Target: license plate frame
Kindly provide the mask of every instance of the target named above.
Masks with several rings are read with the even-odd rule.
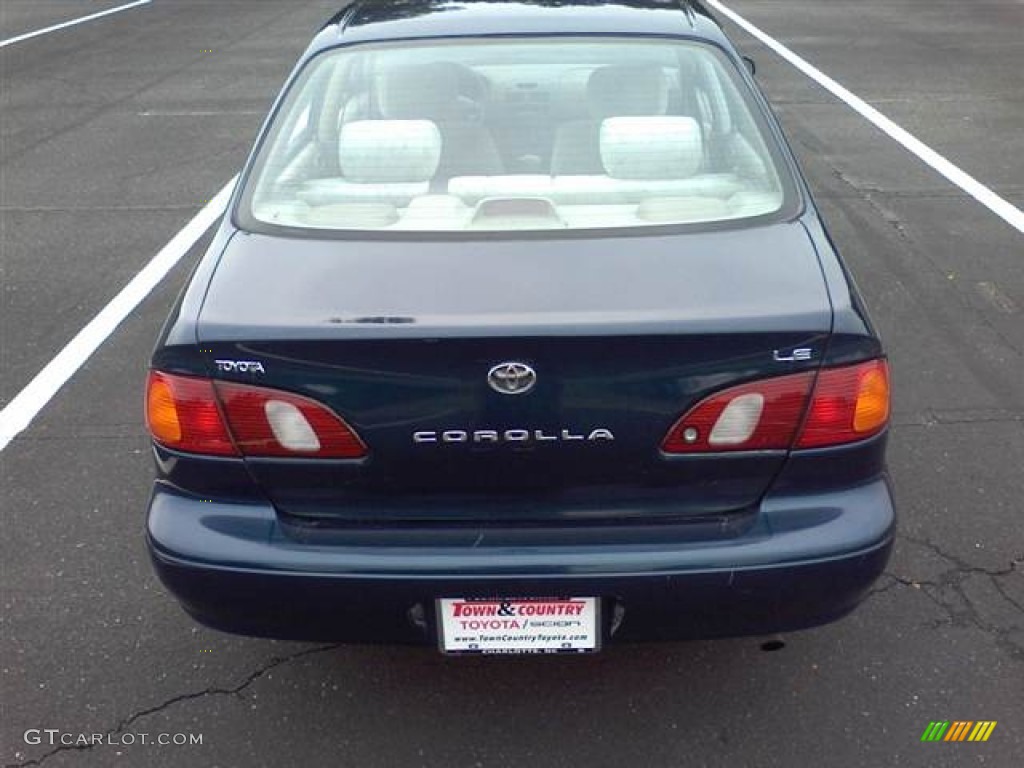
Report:
[[[518,655],[587,654],[600,652],[602,643],[601,599],[597,597],[549,597],[437,598],[435,605],[438,648],[444,655]]]

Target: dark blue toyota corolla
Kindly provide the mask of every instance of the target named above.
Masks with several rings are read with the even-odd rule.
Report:
[[[227,631],[275,637],[432,643],[447,653],[588,652],[618,639],[703,637],[771,633],[831,622],[852,610],[882,571],[890,552],[895,517],[883,461],[889,413],[889,375],[882,347],[771,112],[735,49],[700,4],[686,0],[619,0],[567,3],[544,0],[367,0],[348,7],[319,33],[293,73],[263,130],[220,229],[171,314],[151,361],[146,408],[158,471],[148,515],[148,543],[158,575],[196,620]]]

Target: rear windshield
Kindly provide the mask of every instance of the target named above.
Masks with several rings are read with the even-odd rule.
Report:
[[[718,222],[768,216],[781,210],[787,198],[787,172],[733,66],[716,48],[696,42],[656,39],[549,38],[469,40],[340,48],[321,54],[308,65],[286,98],[250,175],[240,209],[247,221],[260,229],[283,227],[322,231],[443,232],[626,228]]]

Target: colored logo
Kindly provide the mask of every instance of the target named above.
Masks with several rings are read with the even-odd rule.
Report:
[[[931,721],[921,737],[921,742],[934,742],[938,741],[959,742],[966,741],[979,742],[988,741],[998,721]]]

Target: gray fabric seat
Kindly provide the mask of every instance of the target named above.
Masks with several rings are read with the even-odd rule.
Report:
[[[366,208],[351,207],[345,210],[337,207],[354,204],[382,204],[405,207],[414,198],[428,194],[431,181],[435,176],[441,152],[441,138],[438,128],[429,120],[359,120],[342,125],[337,152],[341,176],[307,180],[298,195],[303,202],[314,207],[335,206],[334,213],[343,212],[364,215],[379,215]]]
[[[587,99],[590,115],[588,119],[569,121],[559,126],[553,146],[550,173],[554,175],[604,174],[600,148],[600,134],[602,122],[605,118],[627,116],[657,116],[666,114],[669,101],[669,84],[661,68],[656,65],[637,64],[607,66],[594,70],[587,83]]]

